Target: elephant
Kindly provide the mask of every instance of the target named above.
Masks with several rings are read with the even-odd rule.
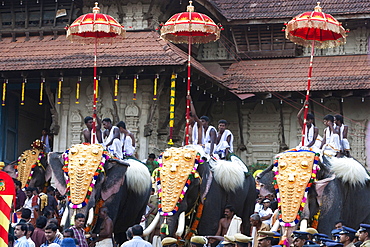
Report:
[[[184,216],[195,212],[196,217],[201,217],[197,229],[197,235],[215,235],[217,231],[220,218],[224,217],[224,210],[226,205],[232,205],[235,209],[236,215],[242,218],[242,232],[249,234],[250,227],[249,218],[253,212],[256,197],[255,180],[251,175],[246,175],[241,167],[237,164],[227,161],[221,161],[215,164],[195,158],[197,154],[203,157],[202,149],[198,146],[190,145],[179,148],[170,148],[163,152],[162,159],[163,163],[159,169],[159,176],[156,183],[160,186],[159,191],[160,197],[159,212],[152,224],[157,224],[158,220],[162,227],[168,225],[166,236],[183,237],[185,225],[192,227],[195,221],[191,222]],[[177,205],[173,211],[174,202]],[[203,204],[203,210],[198,206]]]
[[[37,141],[34,141],[32,149],[26,150],[20,155],[18,161],[14,161],[4,167],[3,171],[7,172],[12,178],[17,179],[22,183],[22,188],[31,187],[44,188],[46,182],[50,180],[52,174],[51,169],[47,162],[47,158],[46,155],[40,147],[36,145]],[[31,179],[29,177],[31,173]]]
[[[96,179],[89,200],[76,208],[72,202],[74,194],[79,197],[77,190],[73,191],[70,186],[70,204],[67,209],[62,218],[62,222],[67,229],[77,212],[86,215],[88,224],[98,222],[94,229],[99,229],[99,221],[94,220],[94,207],[102,202],[109,210],[108,215],[113,220],[115,241],[121,245],[126,239],[126,230],[131,226],[139,223],[148,203],[151,187],[151,179],[149,171],[145,165],[139,161],[133,158],[127,158],[123,161],[105,156],[105,160],[96,159],[95,161],[102,163],[105,174],[102,172],[97,175],[97,169],[93,167]],[[78,180],[73,180],[72,171],[72,167],[77,167],[77,169],[90,169],[89,167],[93,166],[95,157],[99,157],[96,150],[104,148],[100,145],[96,144],[87,145],[83,144],[72,145],[69,151],[68,173],[71,185],[74,181],[78,184]],[[66,194],[67,186],[65,176],[65,169],[66,151],[64,155],[61,153],[50,153],[48,157],[48,161],[52,168],[54,178],[56,187],[62,194]],[[82,156],[73,156],[74,153],[82,153]],[[84,149],[90,145],[93,149]],[[90,170],[85,170],[85,173],[90,173]]]
[[[316,175],[317,179],[308,190],[307,200],[301,216],[301,220],[306,219],[311,226],[316,226],[319,232],[329,235],[337,220],[344,220],[347,226],[357,229],[360,223],[366,222],[370,222],[370,178],[365,168],[353,158],[342,157],[340,158],[323,156],[317,159],[317,164],[320,168]],[[269,193],[276,193],[276,186],[274,189],[274,177],[277,172],[273,164],[257,176],[257,180],[261,187],[260,194],[264,196]],[[299,167],[299,162],[294,163],[284,162],[283,166],[291,166],[298,163]],[[278,161],[279,173],[281,168],[281,157]],[[281,201],[281,208],[286,203]],[[276,155],[280,158],[282,154]],[[300,178],[302,173],[296,177]],[[295,158],[291,161],[297,161]],[[302,221],[297,224],[301,223],[302,230]]]

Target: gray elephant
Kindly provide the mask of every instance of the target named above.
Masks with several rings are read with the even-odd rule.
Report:
[[[69,196],[69,204],[68,209],[63,215],[62,221],[66,227],[69,227],[74,215],[78,212],[84,213],[87,217],[87,224],[98,223],[96,215],[94,216],[94,207],[103,204],[108,208],[110,217],[113,221],[114,225],[114,234],[116,242],[120,244],[126,240],[126,230],[131,226],[140,222],[141,218],[145,211],[149,196],[151,187],[151,180],[149,172],[145,165],[134,159],[119,160],[110,158],[99,153],[103,149],[100,145],[92,144],[93,149],[86,149],[86,145],[82,144],[78,144],[71,147],[67,153],[50,153],[48,161],[52,168],[57,188],[62,194],[66,192]],[[82,189],[85,185],[90,183],[91,179],[86,183],[88,179],[82,178],[83,174],[89,174],[93,175],[91,184],[86,196],[81,194]],[[83,203],[78,204],[72,200],[82,198]],[[67,169],[69,182],[67,187],[65,177]],[[69,157],[65,156],[69,151]],[[98,168],[93,167],[96,163]],[[75,188],[71,185],[78,185]],[[99,229],[97,224],[95,229]]]
[[[217,232],[219,220],[224,216],[224,210],[226,205],[232,205],[235,209],[236,215],[242,218],[242,231],[248,234],[250,228],[249,221],[249,217],[253,212],[256,197],[255,182],[253,177],[244,173],[240,165],[227,161],[223,164],[215,164],[212,166],[207,162],[200,162],[199,156],[195,159],[197,152],[193,147],[187,146],[183,148],[171,148],[166,150],[162,156],[162,164],[159,171],[160,175],[156,178],[159,186],[159,213],[156,217],[162,226],[168,226],[165,235],[171,236],[184,237],[184,230],[186,225],[193,229],[190,231],[196,231],[198,235],[213,235]],[[191,220],[185,219],[185,215],[190,215]],[[199,222],[193,222],[196,217],[200,218]],[[199,226],[195,229],[196,223]],[[184,238],[189,238],[189,234]],[[191,216],[194,211],[196,212]]]
[[[362,165],[352,158],[337,158],[324,156],[321,160],[317,158],[317,164],[320,168],[316,175],[317,181],[312,183],[312,186],[308,189],[307,200],[300,217],[297,218],[297,224],[302,223],[298,220],[308,220],[308,225],[315,226],[320,233],[324,233],[330,235],[330,231],[334,228],[335,222],[339,220],[344,220],[347,226],[357,229],[360,223],[366,222],[370,222],[370,182],[368,174],[366,170]],[[296,171],[300,166],[304,166],[308,165],[296,157],[291,159],[290,162],[283,161],[280,154],[277,162],[269,167],[257,177],[261,187],[260,193],[264,196],[269,193],[275,193],[277,190],[275,183],[280,183],[278,177],[283,169],[288,170],[290,166]],[[303,173],[301,170],[298,175],[296,172],[290,172],[291,179],[286,179],[292,186],[295,179],[301,179]],[[281,208],[285,203],[281,197]],[[281,190],[279,186],[280,193],[281,195]]]

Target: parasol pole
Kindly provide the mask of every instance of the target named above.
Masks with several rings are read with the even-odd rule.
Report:
[[[307,122],[307,118],[309,103],[309,96],[310,92],[311,80],[313,66],[313,62],[315,41],[313,40],[312,39],[311,50],[310,64],[309,66],[308,75],[307,90],[305,99],[304,120],[302,131],[302,146],[304,146],[305,133]]]
[[[91,137],[92,140],[91,141],[92,144],[95,144],[96,130],[96,116],[97,118],[96,111],[97,92],[97,37],[95,37],[95,41],[94,56],[94,76],[93,95],[93,123]]]
[[[186,109],[186,128],[185,145],[188,145],[189,143],[189,134],[190,116],[190,96],[191,78],[190,80],[191,74],[191,49],[192,39],[191,35],[189,35],[188,40],[188,65],[187,84],[187,90]]]

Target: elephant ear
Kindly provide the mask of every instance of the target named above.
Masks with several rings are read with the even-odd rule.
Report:
[[[106,172],[106,176],[103,183],[101,194],[102,199],[105,201],[114,194],[118,193],[120,189],[124,183],[125,179],[125,174],[127,170],[128,165],[129,164],[125,163],[124,164],[109,160],[105,163],[104,167]]]
[[[63,196],[66,192],[67,185],[64,177],[64,173],[63,169],[64,163],[62,156],[63,153],[59,152],[53,152],[48,154],[48,159],[49,167],[50,165],[52,171],[52,175],[55,180],[55,186]]]
[[[14,166],[17,165],[17,161],[14,161],[10,163],[3,168],[4,173],[5,172],[10,176],[15,179],[17,178],[16,172]]]

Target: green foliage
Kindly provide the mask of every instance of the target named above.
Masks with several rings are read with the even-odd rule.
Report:
[[[270,164],[254,163],[253,164],[248,166],[248,169],[251,174],[255,174],[253,173],[258,170],[262,170],[266,169],[269,165]]]

